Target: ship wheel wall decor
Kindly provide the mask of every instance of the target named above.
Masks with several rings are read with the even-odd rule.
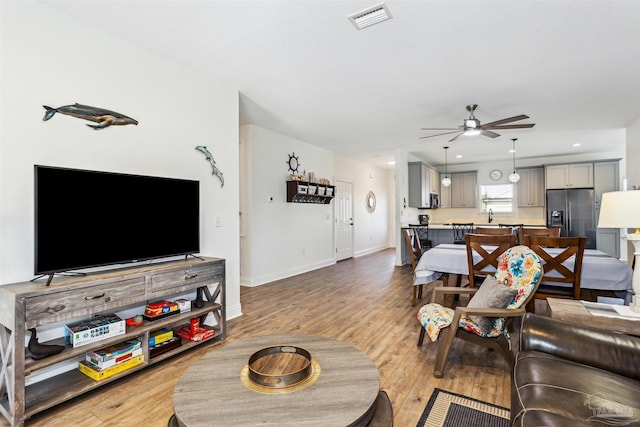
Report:
[[[299,160],[298,156],[295,155],[295,152],[291,153],[293,154],[288,155],[289,157],[288,161],[286,162],[288,165],[288,170],[292,172],[292,173],[296,173],[298,171],[299,165]]]

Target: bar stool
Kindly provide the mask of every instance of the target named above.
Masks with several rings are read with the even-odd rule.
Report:
[[[465,234],[469,233],[473,233],[474,223],[473,222],[469,223],[452,223],[453,235],[453,244],[465,244]]]

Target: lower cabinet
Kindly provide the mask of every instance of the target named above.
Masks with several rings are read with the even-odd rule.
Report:
[[[168,262],[88,274],[82,277],[55,278],[50,286],[36,282],[19,283],[0,286],[1,369],[0,378],[0,411],[12,426],[21,425],[33,415],[129,374],[202,344],[225,340],[226,328],[225,287],[225,259],[203,258]],[[65,345],[61,353],[37,360],[28,351],[25,337],[30,329],[61,323],[67,324],[90,319],[100,314],[109,314],[140,307],[140,314],[147,303],[194,293],[198,296],[192,304],[191,311],[160,318],[153,321],[146,320],[138,326],[126,326],[126,333],[77,347],[66,345],[64,337],[40,344]],[[127,340],[140,340],[144,362],[100,380],[90,378],[75,368],[39,381],[33,379],[55,365],[71,365],[84,358],[85,354]],[[166,328],[174,331],[191,324],[191,319],[198,318],[201,325],[210,314],[216,320],[213,337],[197,342],[182,339],[181,345],[164,352],[151,351],[148,340],[156,331]]]

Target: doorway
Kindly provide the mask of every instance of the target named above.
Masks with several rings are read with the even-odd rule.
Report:
[[[354,224],[353,217],[353,182],[335,180],[335,202],[334,206],[335,212],[335,243],[336,261],[353,257],[353,228]]]

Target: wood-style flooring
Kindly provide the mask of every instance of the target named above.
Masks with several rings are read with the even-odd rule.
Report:
[[[399,427],[415,426],[427,401],[435,387],[462,394],[506,407],[510,406],[510,381],[506,363],[498,354],[485,348],[456,340],[449,357],[444,378],[436,379],[432,374],[437,343],[426,340],[421,348],[416,346],[420,328],[416,314],[421,303],[428,302],[431,293],[427,289],[416,307],[411,305],[411,288],[412,274],[409,266],[394,267],[395,251],[390,249],[369,255],[339,262],[335,265],[253,288],[241,287],[242,316],[228,321],[228,343],[250,336],[278,333],[300,333],[315,334],[333,338],[352,344],[368,355],[379,369],[382,389],[386,390],[392,402],[395,425]],[[220,345],[207,345],[129,376],[35,416],[27,422],[27,426],[148,426],[166,426],[172,411],[172,394],[174,386],[184,371],[207,352],[216,350]],[[212,425],[215,425],[215,408],[211,408]],[[8,425],[3,418],[0,426]]]

